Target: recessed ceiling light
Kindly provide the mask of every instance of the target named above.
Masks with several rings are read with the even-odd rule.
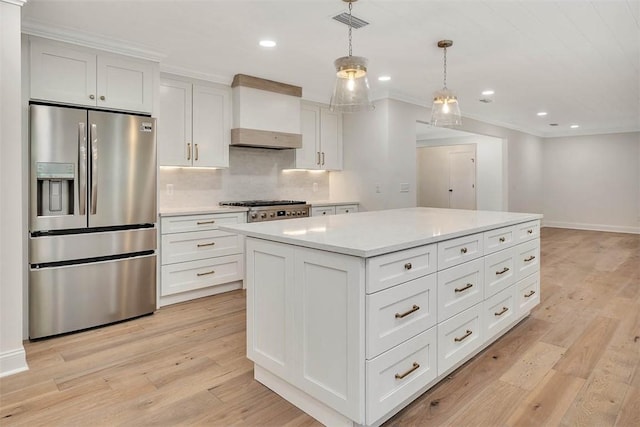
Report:
[[[391,79],[391,77],[389,76],[379,76],[378,79],[380,81],[390,81]]]
[[[261,40],[259,43],[260,46],[265,47],[274,47],[276,46],[276,42],[272,40]]]
[[[571,125],[570,124],[570,128],[575,129],[580,127],[579,125],[575,124]]]
[[[482,91],[482,95],[488,96],[489,95],[493,95],[495,93],[494,90],[489,89],[487,90]]]
[[[537,116],[545,116],[549,113],[545,112],[539,112],[538,111]]]

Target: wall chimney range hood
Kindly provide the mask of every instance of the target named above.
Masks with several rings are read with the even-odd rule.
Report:
[[[232,82],[233,110],[233,121],[231,133],[231,146],[236,146],[280,149],[293,149],[302,147],[301,123],[300,112],[302,91],[301,87],[291,85],[242,74],[236,74]]]

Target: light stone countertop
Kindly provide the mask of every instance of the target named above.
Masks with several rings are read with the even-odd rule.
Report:
[[[428,208],[406,208],[378,211],[364,212],[342,215],[303,218],[257,223],[229,225],[220,226],[220,229],[258,238],[360,257],[370,257],[471,234],[542,218],[542,214],[537,214]]]
[[[249,208],[243,207],[231,207],[221,206],[217,205],[190,207],[182,207],[160,208],[158,213],[161,217],[202,214],[221,213],[247,212]]]

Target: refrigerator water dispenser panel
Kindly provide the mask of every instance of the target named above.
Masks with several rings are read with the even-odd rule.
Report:
[[[73,199],[75,179],[75,165],[71,163],[36,162],[37,196],[37,216],[44,216],[69,215],[74,215],[74,201]]]

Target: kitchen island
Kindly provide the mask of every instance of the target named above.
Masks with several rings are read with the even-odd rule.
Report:
[[[246,235],[247,325],[247,355],[254,363],[254,378],[326,425],[379,425],[517,324],[539,301],[539,232],[541,215],[517,213],[420,208],[401,209],[250,224],[225,225],[220,228]]]

